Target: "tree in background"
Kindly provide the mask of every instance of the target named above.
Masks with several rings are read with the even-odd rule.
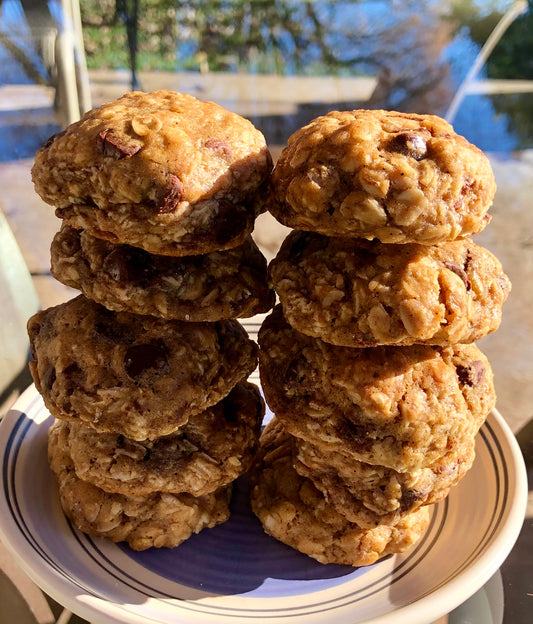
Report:
[[[88,68],[122,69],[130,67],[130,58],[125,20],[125,14],[132,3],[125,0],[83,0],[80,4],[84,33],[84,41]],[[175,0],[139,0],[139,19],[137,31],[138,44],[137,61],[139,69],[172,71],[176,69],[176,60],[175,55],[177,31]]]
[[[483,71],[488,79],[498,79],[533,80],[533,1],[529,0],[529,10],[513,22],[496,46]],[[502,16],[503,12],[509,8],[512,2],[499,2],[495,0],[479,4],[462,0],[454,0],[450,17],[468,31],[469,37],[477,44],[480,49]],[[517,138],[517,148],[530,146],[531,136],[533,136],[533,93],[493,95],[491,99],[495,112],[499,115],[505,116],[509,132]]]
[[[293,0],[194,0],[187,2],[168,0],[145,0],[140,3],[138,30],[138,69],[217,71],[346,76],[372,75],[379,79],[372,105],[398,109],[440,112],[450,91],[448,65],[442,59],[442,51],[453,35],[453,28],[442,17],[442,3],[434,0],[425,3],[422,11],[418,0],[388,0],[378,3],[350,0],[336,2]],[[117,15],[115,0],[86,0],[82,4],[89,67],[128,67],[126,36]]]

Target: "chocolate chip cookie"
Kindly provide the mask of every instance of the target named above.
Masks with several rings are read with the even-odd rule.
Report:
[[[111,311],[80,295],[73,300],[37,313],[27,322],[33,358],[30,369],[37,388],[53,416],[60,419],[78,421],[99,431],[121,434],[134,440],[151,439],[171,433],[187,422],[190,417],[219,402],[240,381],[248,377],[256,366],[257,348],[237,321],[229,320],[212,323],[191,323]]]
[[[248,317],[268,311],[274,305],[275,293],[267,285],[266,260],[250,236],[242,245],[229,250],[212,252],[204,255],[180,257],[155,255],[128,245],[117,245],[95,237],[83,230],[77,230],[64,224],[54,238],[51,248],[51,271],[53,276],[64,284],[82,291],[84,295],[112,310],[151,315],[163,318],[191,321],[216,321],[224,319]]]
[[[285,240],[277,256],[269,266],[270,277],[282,304],[285,317],[292,326],[302,332],[333,344],[356,347],[384,344],[405,345],[420,343],[443,345],[450,343],[470,343],[496,330],[500,326],[502,306],[510,291],[510,282],[495,256],[469,239],[433,245],[403,244],[388,244],[361,239],[333,238],[314,233],[293,231]]]
[[[195,497],[188,494],[153,493],[147,496],[128,497],[121,494],[111,494],[77,477],[68,450],[67,430],[57,420],[50,429],[48,452],[50,465],[58,480],[61,505],[65,514],[76,528],[88,534],[109,539],[115,542],[126,541],[133,550],[144,550],[151,547],[162,548],[171,548],[179,545],[193,534],[226,521],[230,515],[229,507],[230,487],[225,487],[200,497]]]
[[[281,307],[277,306],[265,320],[259,332],[259,367],[262,385],[267,403],[290,433],[303,438],[316,446],[346,454],[360,461],[404,472],[433,464],[445,455],[449,450],[476,433],[495,403],[492,372],[487,358],[474,344],[442,346],[415,345],[402,347],[382,346],[370,348],[353,348],[334,346],[303,334],[291,328],[282,315]]]
[[[188,493],[198,497],[210,493],[233,481],[250,467],[257,445],[264,412],[264,404],[257,387],[249,383],[239,383],[222,401],[202,412],[190,417],[188,423],[179,428],[175,433],[160,437],[155,440],[135,441],[114,433],[98,433],[93,429],[77,422],[62,422],[57,426],[65,428],[68,451],[78,477],[110,493],[117,493],[132,497],[146,496],[153,492]]]
[[[330,451],[312,444],[300,438],[293,438],[293,464],[299,474],[311,480],[317,489],[321,491],[327,502],[346,518],[364,528],[372,528],[380,524],[396,524],[401,518],[425,505],[435,504],[446,497],[450,488],[456,486],[472,466],[475,456],[475,436],[466,436],[462,439],[451,441],[456,444],[434,463],[406,472],[400,472],[378,465],[373,465],[358,461],[338,451]]]
[[[386,555],[405,551],[421,537],[429,523],[429,507],[423,507],[412,514],[408,514],[393,526],[383,524],[370,529],[364,529],[348,520],[327,503],[324,497],[311,481],[299,475],[293,467],[290,440],[278,421],[273,420],[263,432],[256,464],[251,476],[252,487],[251,496],[252,509],[262,523],[265,532],[282,542],[306,554],[322,563],[333,563],[357,566],[369,565]]]
[[[172,255],[189,255],[230,248],[242,243],[253,228],[256,216],[264,210],[262,189],[271,170],[271,158],[263,136],[248,120],[212,102],[201,101],[190,95],[162,90],[150,93],[132,92],[88,112],[83,118],[49,140],[37,153],[32,171],[35,188],[44,201],[56,207],[56,215],[69,224],[112,242],[137,246],[155,254]]]
[[[296,229],[314,231],[331,236],[375,238],[387,243],[413,242],[431,244],[469,236],[481,231],[489,221],[488,211],[496,189],[494,177],[488,158],[476,147],[454,132],[452,126],[439,117],[378,110],[333,111],[312,121],[291,136],[275,167],[272,178],[272,195],[269,209],[282,224]]]

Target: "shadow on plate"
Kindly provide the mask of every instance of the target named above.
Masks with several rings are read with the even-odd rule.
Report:
[[[358,576],[370,568],[356,568],[340,565],[324,565],[265,534],[259,521],[252,513],[249,503],[249,488],[245,476],[235,483],[231,507],[232,513],[230,520],[223,524],[195,535],[175,549],[167,550],[150,549],[142,552],[135,552],[124,546],[123,550],[143,567],[181,585],[212,594],[225,595],[247,594],[256,597],[280,597],[324,590],[345,582],[347,575]],[[299,581],[292,584],[286,581]]]

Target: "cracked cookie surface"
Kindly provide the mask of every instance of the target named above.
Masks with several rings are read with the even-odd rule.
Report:
[[[112,312],[81,295],[65,303],[39,312],[28,321],[28,330],[33,358],[30,369],[37,388],[53,416],[60,419],[79,421],[99,432],[119,433],[135,440],[152,439],[172,432],[187,422],[189,417],[220,401],[240,381],[246,379],[256,366],[257,347],[237,321],[229,320],[212,323],[195,323],[165,320],[122,312]]]
[[[161,90],[150,93],[132,92],[90,111],[79,121],[53,137],[37,152],[32,172],[35,189],[44,201],[56,207],[56,214],[71,225],[89,231],[100,238],[141,247],[153,253],[167,255],[188,255],[229,248],[239,245],[252,230],[256,216],[264,210],[262,188],[270,172],[272,161],[263,136],[248,120],[212,102],[201,101],[190,95]]]
[[[274,419],[266,428],[262,435],[256,464],[251,476],[252,489],[251,494],[252,509],[262,523],[265,533],[323,563],[333,563],[357,566],[369,565],[386,555],[405,551],[421,537],[429,523],[429,512],[427,506],[407,515],[394,526],[383,524],[371,529],[364,529],[349,521],[326,502],[325,498],[310,480],[299,475],[293,467],[290,439],[279,423]]]
[[[53,276],[64,284],[82,291],[84,295],[112,310],[157,316],[162,318],[212,322],[224,319],[249,317],[270,310],[274,304],[275,294],[267,285],[266,260],[250,236],[242,245],[229,250],[212,252],[204,255],[179,257],[155,255],[138,248],[126,245],[117,245],[95,237],[87,232],[64,225],[54,238],[51,248],[51,271]]]
[[[280,305],[264,321],[259,333],[259,367],[262,385],[267,403],[289,432],[319,447],[340,452],[366,463],[388,467],[403,472],[431,464],[443,457],[448,450],[476,433],[495,404],[492,370],[486,357],[475,344],[443,346],[416,345],[403,347],[381,346],[370,348],[354,348],[334,346],[296,331],[284,319]]]
[[[127,542],[133,550],[144,550],[151,547],[162,548],[174,548],[194,534],[206,528],[211,528],[227,520],[230,515],[229,507],[230,487],[224,487],[212,493],[197,498],[188,494],[153,493],[144,497],[130,497],[119,494],[112,494],[78,478],[68,451],[67,432],[60,421],[56,421],[49,430],[48,447],[49,463],[58,480],[60,501],[63,511],[77,529],[88,534],[109,539],[115,542]]]
[[[466,237],[481,231],[489,221],[488,211],[496,189],[493,173],[488,159],[478,148],[456,133],[447,122],[436,116],[374,110],[333,111],[312,121],[291,136],[274,169],[272,179],[272,194],[269,209],[282,224],[296,229],[314,231],[333,236],[375,238],[388,243],[414,242],[428,244]]]
[[[450,343],[471,343],[496,330],[500,326],[502,307],[512,287],[496,256],[468,239],[428,246],[415,244],[388,244],[360,239],[333,238],[314,233],[293,231],[284,241],[278,254],[269,267],[269,274],[282,304],[285,317],[295,329],[333,344],[357,347],[383,344],[406,345],[420,343],[443,345]]]
[[[257,387],[249,383],[239,383],[222,401],[202,412],[190,417],[188,423],[179,428],[175,433],[152,440],[135,441],[113,433],[99,433],[79,423],[58,421],[67,432],[68,451],[78,477],[108,492],[123,494],[127,496],[146,496],[153,492],[188,493],[198,497],[210,493],[231,482],[249,469],[257,446],[261,424],[264,414],[264,405]]]

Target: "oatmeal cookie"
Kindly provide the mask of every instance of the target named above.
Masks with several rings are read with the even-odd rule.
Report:
[[[270,173],[272,161],[263,136],[248,120],[211,102],[200,101],[190,95],[161,90],[150,93],[132,92],[90,111],[79,121],[53,137],[37,152],[32,172],[35,189],[44,201],[56,207],[56,214],[72,226],[85,229],[100,238],[141,247],[155,254],[172,255],[189,255],[230,248],[240,244],[252,230],[256,216],[264,210],[262,189]]]
[[[37,313],[27,322],[33,359],[30,369],[37,388],[53,416],[65,420],[78,421],[99,431],[121,434],[134,440],[152,439],[172,432],[187,422],[190,416],[199,413],[218,402],[240,381],[246,378],[255,369],[257,348],[237,321],[229,320],[212,323],[193,323],[165,320],[122,312],[112,312],[80,295],[73,300]]]
[[[372,528],[380,524],[395,524],[404,517],[423,506],[437,503],[446,497],[450,488],[456,485],[472,466],[475,456],[475,436],[467,436],[433,464],[405,472],[400,472],[381,466],[373,465],[358,461],[338,451],[329,451],[311,444],[300,438],[293,438],[293,461],[296,472],[312,481],[316,488],[321,491],[327,501],[342,515],[363,528]]]
[[[475,344],[443,346],[415,345],[402,347],[382,346],[370,348],[354,348],[334,346],[290,328],[278,305],[264,321],[259,333],[259,367],[262,385],[267,403],[290,433],[302,438],[319,447],[344,453],[360,461],[404,472],[433,464],[445,455],[448,451],[476,433],[495,403],[492,372],[487,359]]]
[[[299,475],[293,467],[290,439],[276,420],[270,422],[262,435],[260,449],[252,475],[251,501],[253,510],[262,523],[265,533],[323,563],[333,563],[357,566],[369,565],[386,555],[405,551],[419,539],[429,524],[429,511],[427,506],[405,516],[394,526],[383,524],[370,529],[364,529],[348,520],[327,503],[324,497],[311,481]]]
[[[454,132],[452,126],[439,117],[377,110],[333,111],[312,121],[291,136],[274,169],[272,180],[271,212],[282,224],[296,229],[315,231],[331,236],[375,238],[388,243],[415,242],[429,244],[465,237],[481,231],[489,221],[488,211],[495,193],[496,186],[489,160],[478,148]]]
[[[356,347],[384,344],[407,345],[418,343],[445,345],[449,343],[471,343],[496,330],[500,326],[502,306],[510,291],[510,282],[495,256],[469,239],[429,246],[414,244],[386,244],[362,239],[332,238],[314,233],[293,231],[285,240],[277,256],[269,266],[271,280],[280,298],[285,317],[295,329],[333,344]]]
[[[224,487],[212,493],[197,498],[188,494],[153,493],[144,497],[108,493],[97,487],[78,478],[68,452],[67,430],[57,420],[50,429],[48,451],[50,465],[58,480],[60,501],[65,514],[76,528],[90,535],[107,538],[115,542],[126,541],[133,550],[144,550],[151,547],[162,548],[174,548],[194,534],[206,528],[211,528],[227,520],[230,515],[229,507],[230,487]]]
[[[79,423],[62,421],[61,425],[67,431],[68,451],[78,477],[108,492],[123,494],[127,496],[146,496],[153,492],[188,493],[198,497],[210,493],[233,481],[250,467],[257,445],[264,412],[264,405],[257,386],[249,383],[239,383],[222,401],[202,412],[190,417],[188,423],[179,428],[175,433],[152,440],[134,441],[115,433],[99,433]]]
[[[266,260],[250,236],[242,245],[232,249],[196,256],[174,257],[151,254],[139,248],[126,245],[116,245],[64,224],[53,240],[51,248],[51,271],[53,276],[64,284],[82,291],[84,295],[112,310],[151,315],[163,318],[191,321],[216,321],[224,319],[248,317],[268,311],[274,306],[275,294],[267,285]]]

